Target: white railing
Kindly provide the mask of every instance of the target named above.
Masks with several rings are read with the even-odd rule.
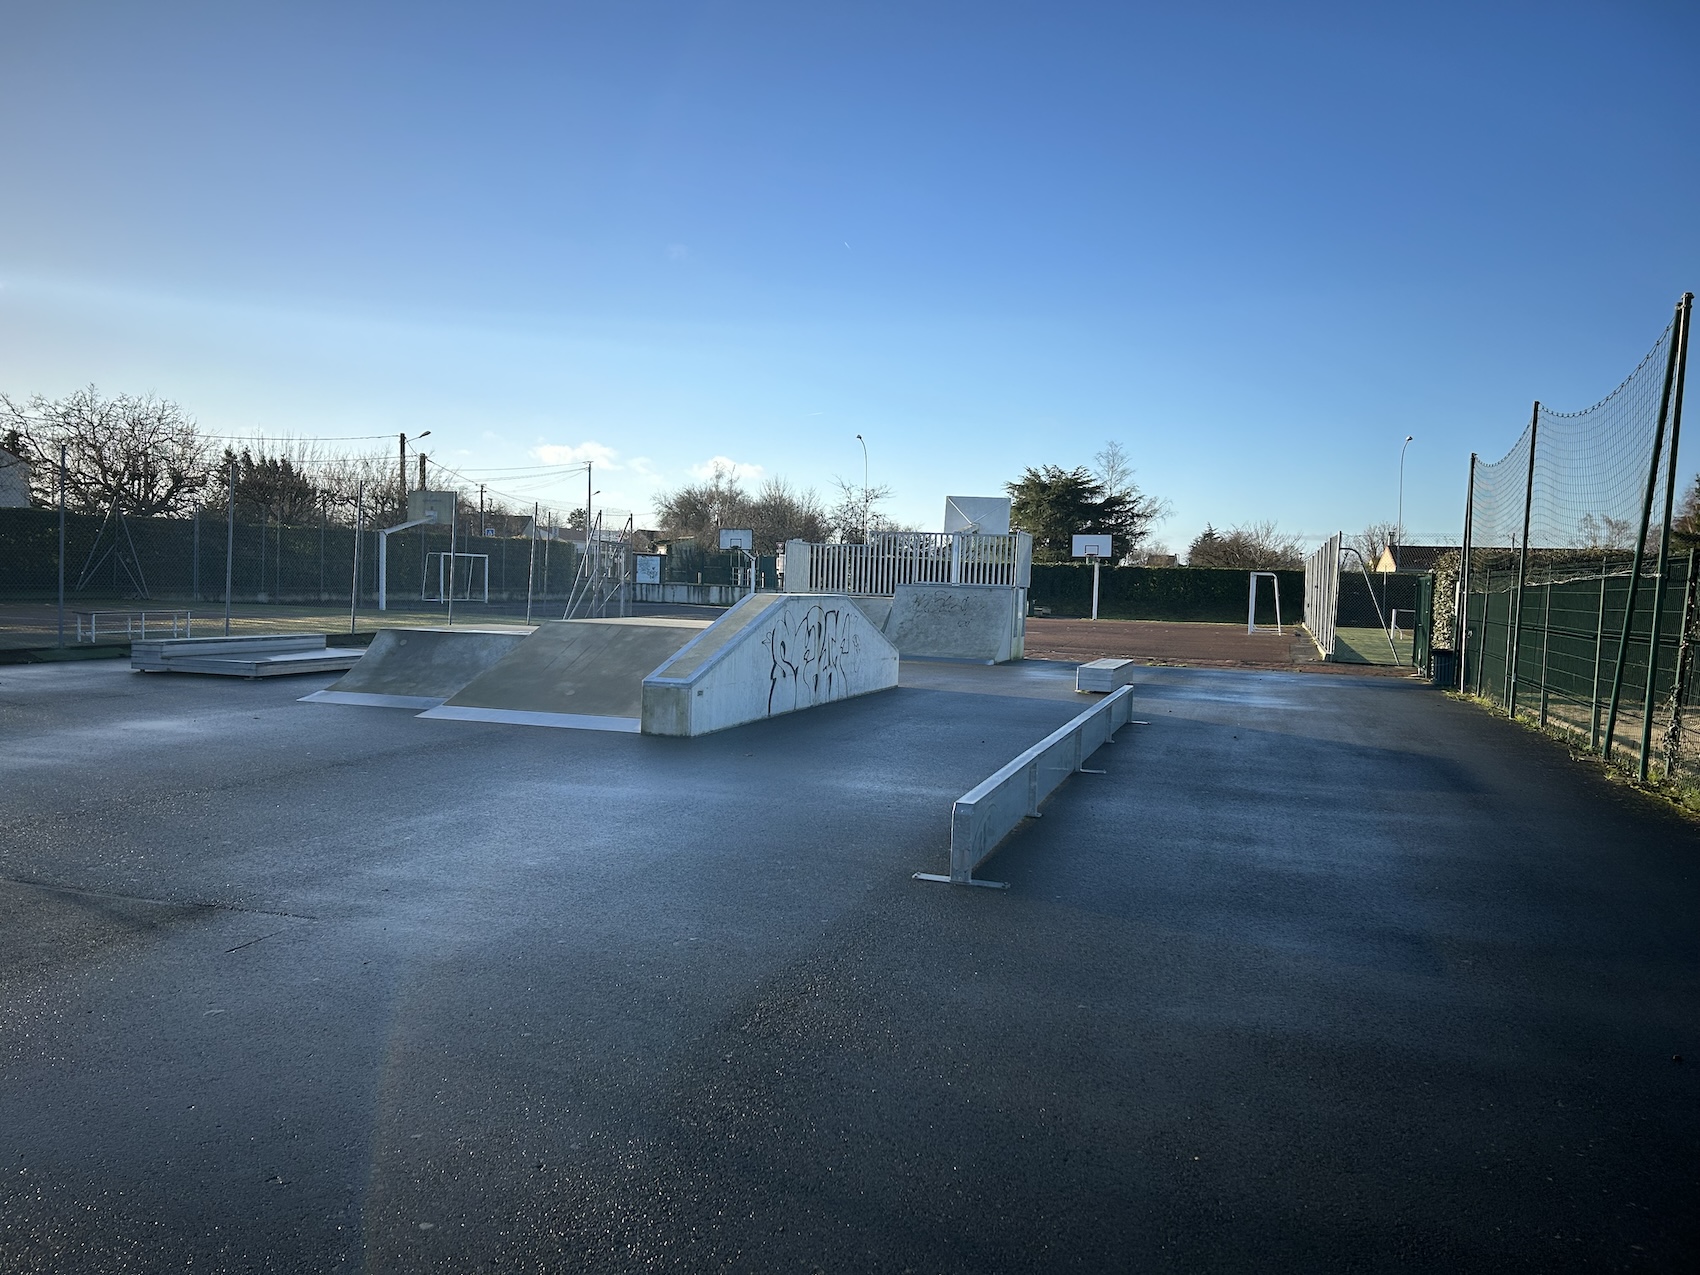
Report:
[[[76,642],[98,642],[102,634],[102,625],[108,639],[116,639],[121,632],[125,638],[148,638],[150,618],[154,626],[154,635],[159,636],[168,625],[172,637],[184,636],[192,636],[192,612],[167,612],[75,611]]]
[[[914,879],[1001,888],[1003,883],[975,880],[973,873],[1024,819],[1038,817],[1040,804],[1072,774],[1084,772],[1084,762],[1105,743],[1113,742],[1114,732],[1131,721],[1133,686],[1122,686],[1014,759],[953,803],[949,875],[915,873]]]
[[[788,541],[786,548],[786,591],[892,596],[901,584],[988,585],[1025,589],[1029,587],[1031,570],[1031,536],[1019,531],[1005,535],[911,532],[878,534],[867,544],[835,544]]]

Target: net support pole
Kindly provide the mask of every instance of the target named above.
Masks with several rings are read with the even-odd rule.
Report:
[[[1549,702],[1548,683],[1548,666],[1549,662],[1551,598],[1553,583],[1550,576],[1543,589],[1542,655],[1541,661],[1538,724],[1542,729],[1546,728]]]
[[[1591,698],[1589,751],[1597,751],[1599,747],[1601,718],[1600,683],[1602,669],[1609,553],[1602,550],[1602,560],[1596,626],[1596,644]]]
[[[1541,403],[1537,400],[1533,405],[1529,429],[1530,440],[1522,528],[1522,541],[1520,546],[1508,642],[1506,705],[1508,716],[1515,719],[1517,679],[1520,649],[1522,604],[1527,572],[1532,505],[1532,495],[1535,461],[1538,445],[1538,423]]]
[[[1677,475],[1677,465],[1689,319],[1694,294],[1685,293],[1677,307],[1677,328],[1675,337],[1674,376],[1669,407],[1667,472],[1649,631],[1640,750],[1637,775],[1639,781],[1646,782],[1649,772],[1649,757],[1659,655],[1658,648],[1669,561],[1670,532]]]
[[[1457,663],[1458,690],[1461,694],[1467,689],[1465,666],[1467,656],[1469,579],[1473,523],[1473,499],[1477,454],[1472,452],[1470,458],[1464,519],[1464,526],[1454,604],[1454,633]]]
[[[1633,549],[1633,557],[1602,746],[1602,755],[1609,761],[1614,743],[1616,721],[1621,701],[1627,656],[1645,551],[1646,541],[1662,455],[1665,422],[1670,405],[1677,364],[1681,317],[1687,308],[1686,297],[1677,307],[1679,333],[1674,332],[1669,351],[1658,416],[1658,423],[1644,491],[1642,515]]]

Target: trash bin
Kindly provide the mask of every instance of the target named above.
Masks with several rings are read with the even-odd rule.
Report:
[[[1455,688],[1457,684],[1457,668],[1455,652],[1449,649],[1432,648],[1430,652],[1431,660],[1431,681],[1435,686],[1443,688]]]

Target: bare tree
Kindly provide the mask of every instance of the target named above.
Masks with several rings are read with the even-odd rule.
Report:
[[[1374,569],[1384,550],[1403,543],[1403,529],[1394,521],[1382,521],[1369,524],[1365,529],[1348,540],[1349,547],[1356,549],[1370,569]]]
[[[192,419],[178,404],[149,395],[104,397],[93,384],[55,401],[36,394],[22,405],[0,394],[0,429],[19,444],[32,468],[32,498],[45,505],[55,500],[60,447],[66,450],[66,505],[75,512],[98,514],[115,505],[124,514],[148,516],[187,512],[210,478],[211,447]]]
[[[1266,520],[1238,525],[1224,535],[1208,525],[1189,547],[1188,565],[1248,570],[1302,569],[1304,560],[1303,546],[1298,537],[1279,532],[1274,522]]]

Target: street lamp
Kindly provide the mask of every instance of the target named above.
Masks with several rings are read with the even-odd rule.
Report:
[[[1403,476],[1406,450],[1414,437],[1407,434],[1401,449],[1399,471],[1398,502],[1398,516],[1396,522],[1396,539],[1393,552],[1395,569],[1399,568],[1399,560],[1403,537]]]
[[[864,544],[868,543],[870,539],[870,527],[871,509],[869,495],[869,485],[868,452],[865,440],[859,432],[855,437],[862,447],[864,454],[864,483],[863,492],[864,514]]]

